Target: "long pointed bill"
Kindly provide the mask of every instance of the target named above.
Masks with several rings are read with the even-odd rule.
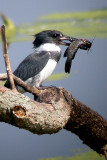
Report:
[[[60,38],[60,40],[59,44],[69,46],[71,42],[78,40],[76,39],[78,38],[71,37],[64,35]],[[70,42],[65,42],[68,41]]]

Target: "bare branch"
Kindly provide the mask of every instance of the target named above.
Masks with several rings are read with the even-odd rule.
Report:
[[[13,77],[15,81],[15,83],[19,85],[25,89],[27,91],[33,94],[39,95],[41,92],[41,91],[34,87],[29,86],[22,80],[14,75],[13,76]]]
[[[64,102],[62,93],[58,92],[57,97],[53,97],[53,95],[55,95],[57,90],[56,88],[53,89],[49,88],[48,91],[49,91],[47,94],[45,89],[44,92],[41,98],[43,99],[42,100],[46,97],[47,97],[48,98],[50,94],[50,103],[39,103],[30,99],[22,94],[15,92],[4,87],[0,87],[0,121],[3,122],[9,123],[18,127],[21,128],[25,129],[37,134],[50,134],[55,133],[62,129],[65,125],[70,117],[70,106],[67,105],[66,101]],[[60,98],[60,101],[56,102],[56,98],[57,98],[59,94]],[[44,96],[45,96],[44,98],[42,98]],[[52,94],[51,92],[52,90]]]
[[[34,87],[28,86],[24,81],[12,74],[13,76],[13,80],[14,78],[15,83],[22,87],[28,92],[33,93],[31,94],[36,94],[38,97],[41,92],[42,91]],[[0,74],[0,80],[2,81],[7,80],[7,75],[5,72],[4,74]]]
[[[0,74],[0,81],[4,81],[7,80],[7,73],[4,73]]]
[[[14,82],[13,77],[11,70],[10,63],[8,55],[7,47],[7,43],[5,33],[5,25],[2,25],[1,28],[1,33],[2,41],[3,55],[5,62],[7,74],[10,82],[11,86],[12,89],[16,90]]]
[[[74,98],[72,96],[69,92],[66,91],[62,88],[50,87],[46,89],[42,90],[42,91],[39,96],[39,102],[34,101],[27,97],[17,92],[7,89],[4,87],[0,87],[0,121],[2,121],[30,131],[37,134],[50,134],[55,133],[62,129],[63,128],[74,133],[79,136],[80,139],[91,148],[97,152],[97,153],[105,155],[107,154],[106,150],[107,140],[107,121],[97,113],[91,109]]]

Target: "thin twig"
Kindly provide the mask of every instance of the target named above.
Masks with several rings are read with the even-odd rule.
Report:
[[[7,45],[6,37],[5,32],[5,25],[2,25],[1,28],[1,33],[2,41],[3,55],[5,63],[7,73],[9,81],[10,81],[11,88],[14,90],[16,90],[13,77],[11,70],[9,58],[8,54]]]
[[[3,73],[1,74],[0,75],[0,81],[4,81],[8,79],[7,77],[7,73]]]
[[[32,87],[28,85],[22,80],[14,75],[13,76],[13,77],[15,81],[15,83],[19,85],[25,89],[27,91],[33,94],[35,94],[39,96],[39,95],[41,92],[41,90],[36,89],[38,88]]]
[[[22,80],[14,75],[13,74],[13,78],[16,84],[22,87],[27,91],[33,94],[35,94],[39,96],[41,92],[41,90],[34,87],[29,86]],[[4,81],[8,79],[6,78],[8,78],[6,73],[2,73],[4,74],[0,74],[0,81]]]

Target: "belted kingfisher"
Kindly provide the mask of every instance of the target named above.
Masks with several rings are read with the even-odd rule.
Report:
[[[63,42],[63,40],[69,40],[69,37],[65,35],[63,35],[60,31],[52,30],[46,30],[34,35],[35,39],[33,42],[34,47],[35,49],[34,53],[33,53],[29,55],[22,61],[14,72],[13,74],[20,78],[24,81],[30,86],[40,87],[43,82],[51,75],[55,68],[61,56],[61,50],[59,46],[60,45],[66,45],[66,42]],[[16,85],[17,90],[21,93],[27,92],[20,86]],[[10,84],[8,79],[5,84],[6,88],[10,88]]]

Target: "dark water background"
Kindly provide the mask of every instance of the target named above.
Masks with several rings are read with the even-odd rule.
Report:
[[[69,78],[58,81],[45,82],[44,85],[50,85],[61,86],[70,92],[76,98],[82,102],[89,106],[96,111],[101,115],[107,119],[107,39],[99,39],[95,38],[92,49],[92,51],[87,53],[86,51],[79,50],[74,61],[73,62],[71,75]],[[75,135],[67,131],[63,130],[56,134],[50,135],[43,135],[41,136],[35,135],[29,132],[12,126],[4,123],[0,123],[0,160],[35,160],[39,158],[51,157],[62,156],[70,156],[74,154],[70,151],[73,149],[82,148],[86,148],[87,146],[82,144],[82,141]],[[52,1],[48,0],[43,1],[33,0],[27,1],[17,0],[19,1],[13,0],[10,1],[4,0],[0,2],[0,11],[4,12],[5,14],[13,20],[16,25],[20,25],[22,23],[31,23],[38,19],[41,16],[52,13],[59,12],[85,11],[95,9],[99,9],[107,7],[107,0],[98,1],[98,0],[66,0],[56,0]],[[13,71],[17,66],[28,54],[32,52],[32,42],[20,42],[16,43],[12,43],[9,49],[11,65]],[[54,73],[64,71],[64,63],[66,59],[62,58],[59,63]],[[4,62],[3,61],[1,44],[0,46],[0,73],[5,72]],[[62,53],[65,49],[65,47],[62,47]]]

